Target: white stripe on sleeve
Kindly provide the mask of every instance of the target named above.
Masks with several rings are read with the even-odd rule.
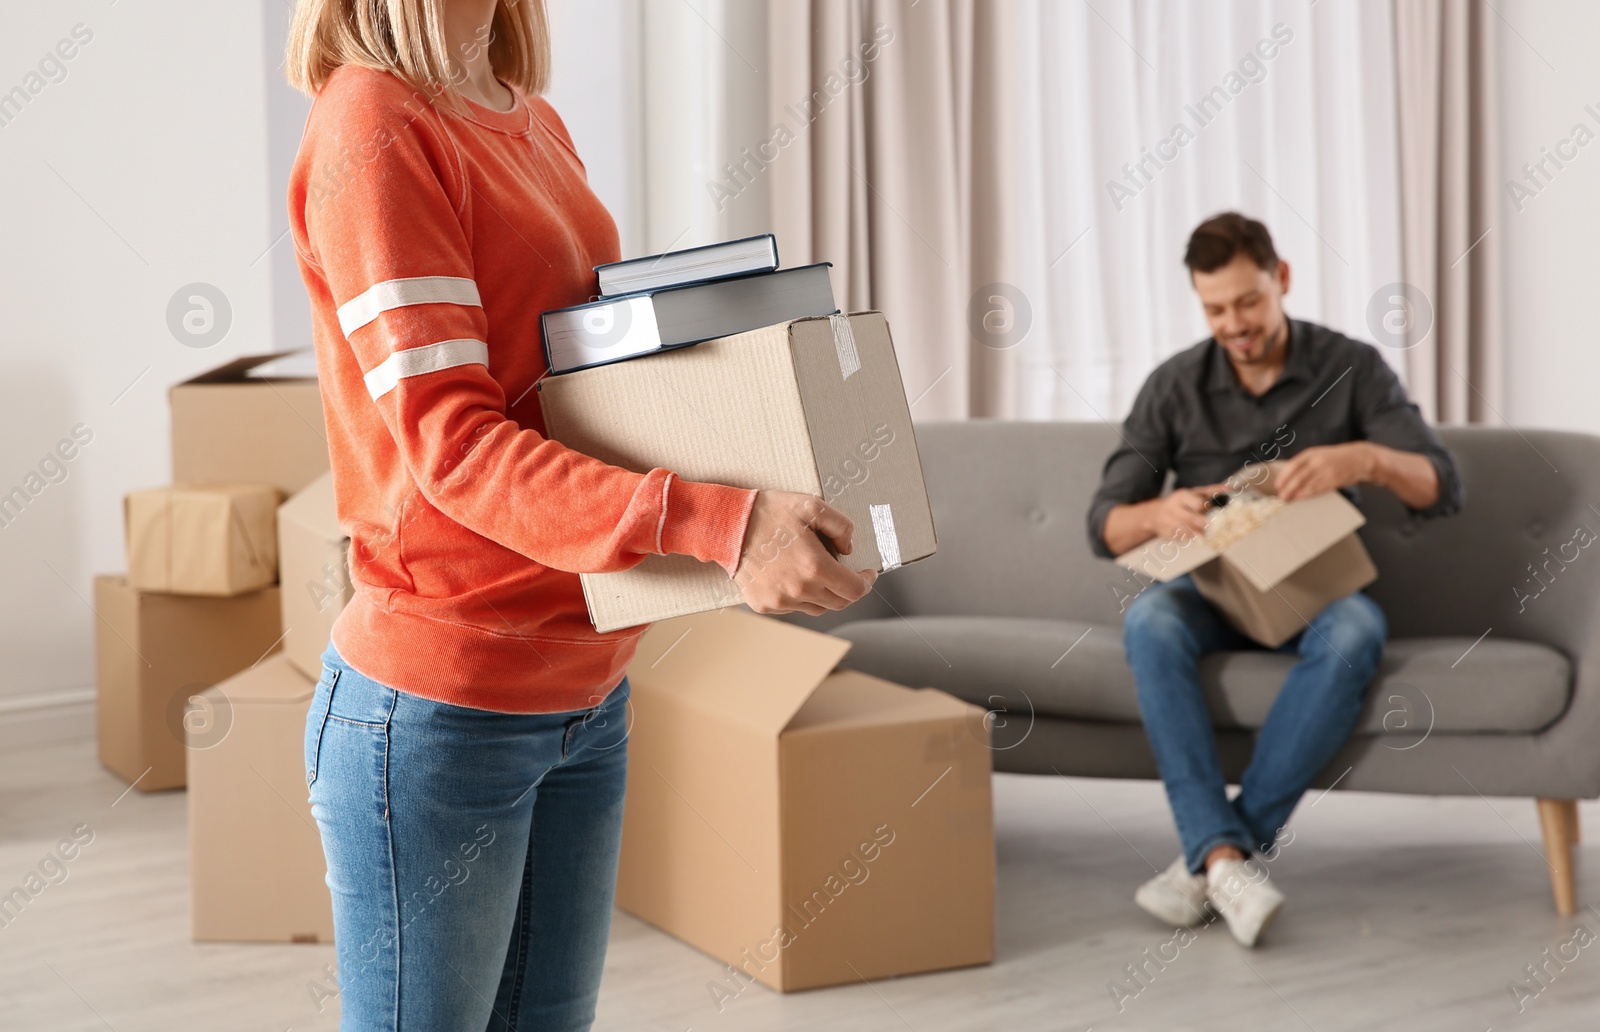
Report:
[[[386,360],[365,375],[364,380],[372,398],[376,400],[392,390],[401,379],[471,364],[488,365],[488,349],[486,343],[472,339],[455,339],[392,353]]]
[[[443,303],[481,307],[481,299],[474,280],[460,277],[427,276],[387,280],[375,284],[359,295],[340,306],[337,312],[342,332],[347,336],[377,318],[381,313],[397,308],[420,304]]]

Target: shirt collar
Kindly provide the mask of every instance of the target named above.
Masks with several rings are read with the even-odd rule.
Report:
[[[1273,386],[1294,380],[1309,381],[1314,379],[1316,371],[1310,348],[1311,342],[1305,326],[1294,320],[1288,320],[1288,355],[1284,369]],[[1213,337],[1209,342],[1209,368],[1205,388],[1208,392],[1229,391],[1244,392],[1223,348]]]

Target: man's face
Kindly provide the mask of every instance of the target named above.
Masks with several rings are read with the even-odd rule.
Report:
[[[1282,338],[1285,321],[1282,299],[1289,289],[1289,263],[1280,260],[1275,271],[1261,269],[1248,255],[1241,253],[1226,265],[1210,272],[1193,272],[1192,281],[1215,339],[1226,349],[1234,362],[1243,365],[1264,362],[1275,357],[1275,351]]]

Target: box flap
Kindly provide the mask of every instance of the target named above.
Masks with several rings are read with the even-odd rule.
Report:
[[[174,389],[189,385],[209,384],[242,383],[261,380],[265,378],[249,376],[249,372],[257,366],[296,354],[299,348],[286,351],[239,357],[225,364],[202,373],[176,385]],[[298,377],[292,379],[304,379]]]
[[[735,608],[658,622],[642,637],[629,671],[630,679],[670,691],[687,705],[715,714],[776,737],[850,648],[850,642]]]
[[[828,675],[805,702],[785,729],[785,736],[808,731],[824,732],[849,727],[912,723],[925,719],[937,720],[963,717],[970,712],[978,721],[986,711],[936,689],[914,689],[854,670],[841,668]]]
[[[335,500],[331,471],[323,474],[291,497],[280,506],[278,512],[279,520],[288,520],[305,529],[321,539],[334,544],[346,538],[337,521]]]
[[[305,703],[313,694],[317,684],[293,666],[282,651],[273,653],[249,668],[206,690],[203,694],[220,693],[233,707],[243,703]]]
[[[1236,566],[1259,591],[1267,591],[1366,522],[1364,516],[1336,490],[1313,497],[1288,503],[1261,526],[1229,546],[1222,553],[1225,561]]]
[[[1158,582],[1166,582],[1191,572],[1218,557],[1218,553],[1207,544],[1203,537],[1197,535],[1183,542],[1170,538],[1157,538],[1117,556],[1115,563]]]

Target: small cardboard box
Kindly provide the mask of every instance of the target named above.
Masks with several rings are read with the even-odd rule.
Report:
[[[1189,573],[1199,592],[1228,617],[1243,634],[1268,647],[1277,647],[1304,629],[1327,604],[1357,591],[1376,580],[1377,571],[1355,531],[1366,522],[1362,513],[1336,490],[1285,504],[1259,526],[1217,551],[1200,535],[1182,541],[1161,537],[1118,556],[1116,563],[1161,583]],[[1237,475],[1265,495],[1272,496],[1274,464],[1264,464]]]
[[[853,568],[886,571],[934,554],[935,533],[910,415],[887,322],[878,312],[797,320],[680,349],[542,379],[538,387],[548,435],[574,449],[639,472],[662,467],[690,480],[819,495],[853,519],[854,552],[844,560]],[[742,595],[721,567],[680,555],[650,556],[631,570],[581,576],[592,623],[603,632],[738,604]]]
[[[137,590],[191,595],[232,596],[268,586],[278,579],[278,551],[273,518],[281,496],[276,488],[264,485],[178,485],[129,493],[124,503],[129,583]]]
[[[121,576],[100,576],[95,582],[98,752],[102,764],[143,791],[177,788],[185,785],[185,721],[189,699],[256,662],[276,645],[281,633],[278,588],[274,587],[224,599],[138,592]]]
[[[191,858],[192,938],[203,941],[333,942],[332,912],[320,835],[310,812],[304,762],[304,731],[315,682],[304,676],[280,653],[199,695],[189,721],[188,797]]]
[[[284,650],[290,662],[302,673],[314,679],[321,676],[321,655],[329,642],[333,623],[353,594],[348,571],[349,540],[338,527],[331,472],[323,474],[277,509],[277,537],[281,576]]]
[[[172,479],[180,483],[250,483],[271,485],[288,496],[301,488],[330,467],[323,408],[316,378],[255,376],[252,371],[296,354],[294,352],[243,357],[170,388]]]
[[[658,623],[644,635],[628,675],[632,684],[627,801],[616,903],[621,908],[738,969],[711,990],[720,1001],[739,994],[753,980],[786,991],[993,962],[995,868],[989,738],[983,710],[933,689],[913,690],[849,670],[830,674],[849,642],[734,609]]]

